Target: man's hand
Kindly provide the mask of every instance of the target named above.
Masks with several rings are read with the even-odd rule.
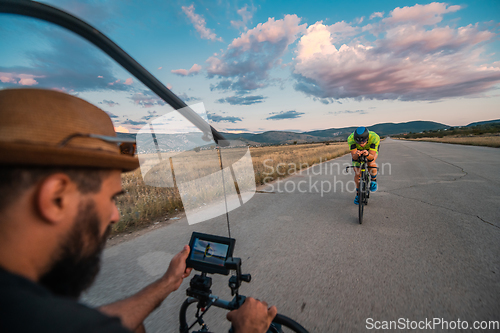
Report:
[[[186,268],[186,260],[190,252],[190,249],[188,245],[185,245],[182,251],[175,255],[172,259],[167,270],[167,271],[163,277],[168,283],[172,290],[173,291],[177,290],[180,286],[184,278],[186,278],[191,272],[193,268]]]
[[[179,288],[182,282],[191,272],[192,268],[186,268],[186,260],[190,251],[189,245],[185,245],[183,250],[173,257],[166,272],[163,277],[147,286],[137,293],[125,299],[100,307],[100,311],[110,316],[116,316],[120,318],[123,326],[134,332],[144,332],[144,328],[142,324],[148,315],[161,304],[168,295]]]
[[[358,160],[359,157],[364,155],[366,156],[370,153],[366,150],[356,150],[353,155],[353,159],[356,160]],[[355,157],[357,158],[354,158]]]
[[[251,297],[247,297],[243,305],[239,309],[231,311],[227,314],[227,318],[232,324],[236,333],[265,333],[268,329],[272,321],[275,317],[277,313],[277,308],[274,306],[268,308],[267,303],[259,301]]]

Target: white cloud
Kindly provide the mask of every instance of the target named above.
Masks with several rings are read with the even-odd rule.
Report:
[[[38,83],[37,81],[31,78],[23,78],[19,80],[19,84],[24,86],[28,86],[37,85]]]
[[[213,56],[207,59],[208,66],[207,71],[209,79],[216,76],[227,78],[212,87],[212,89],[247,91],[267,86],[268,73],[273,67],[281,65],[281,58],[289,47],[306,28],[306,24],[300,25],[300,18],[295,15],[285,15],[284,19],[276,20],[270,17],[266,23],[259,23],[256,27],[241,34],[241,36],[233,40],[226,50],[219,56]]]
[[[297,56],[294,63],[294,73],[297,79],[296,89],[310,95],[321,99],[360,98],[416,100],[434,100],[449,97],[470,95],[485,91],[500,82],[500,66],[493,64],[486,66],[481,56],[483,50],[481,44],[494,39],[495,34],[489,31],[483,31],[476,25],[454,28],[448,26],[425,29],[424,25],[439,23],[442,19],[441,14],[459,10],[459,6],[433,3],[429,5],[399,8],[391,12],[392,16],[386,19],[384,34],[372,43],[357,37],[349,42],[339,45],[339,35],[333,32],[341,31],[343,39],[347,33],[354,35],[366,29],[355,30],[343,21],[330,26],[318,22],[308,27],[305,35],[301,37],[297,46]]]
[[[477,26],[470,25],[456,29],[448,27],[439,27],[429,30],[413,25],[399,25],[386,31],[386,38],[376,42],[379,50],[390,50],[395,53],[401,53],[405,54],[412,53],[417,53],[424,54],[443,51],[448,52],[470,47],[493,38],[496,35],[492,32],[479,30]]]
[[[215,41],[222,41],[222,37],[217,37],[215,33],[210,29],[206,27],[206,22],[204,18],[200,15],[195,13],[195,8],[193,3],[190,7],[182,6],[182,9],[196,29],[200,35],[201,38],[210,40]]]
[[[194,64],[189,70],[183,69],[171,70],[171,73],[176,74],[180,76],[184,76],[195,75],[199,73],[201,70],[202,68],[203,67],[197,64]]]
[[[384,12],[375,12],[371,14],[369,18],[370,20],[376,17],[382,18],[384,14]]]
[[[442,21],[442,15],[460,10],[461,6],[457,5],[449,6],[445,3],[440,3],[434,2],[426,5],[421,5],[417,4],[411,7],[406,6],[402,8],[398,7],[391,11],[391,16],[382,20],[386,23],[390,24],[405,23],[405,24],[414,23],[421,25],[433,25]]]
[[[9,73],[0,73],[0,81],[4,83],[17,83],[17,82],[14,78],[9,75],[4,75]]]
[[[133,79],[131,78],[127,78],[124,83],[125,85],[129,85],[133,84]]]
[[[21,74],[4,72],[0,72],[0,81],[3,83],[19,84],[20,85],[27,86],[38,85],[38,81],[34,79],[37,78],[42,78],[46,77],[41,75]]]
[[[301,61],[307,60],[312,57],[316,54],[322,55],[326,55],[331,54],[337,52],[336,48],[333,44],[333,38],[331,33],[327,26],[323,25],[322,22],[318,22],[313,25],[309,26],[305,35],[301,38],[299,43],[297,47],[298,54],[297,58]]]
[[[111,100],[104,100],[101,102],[98,103],[101,104],[105,104],[110,107],[113,107],[120,104]],[[109,112],[107,112],[110,117],[113,118],[117,118],[117,116]]]
[[[133,94],[130,98],[133,102],[133,103],[137,105],[141,105],[142,107],[147,108],[155,106],[161,106],[165,105],[165,102],[160,98],[155,95],[151,92],[148,91],[147,93],[137,93]],[[168,86],[167,84],[167,88],[170,89]]]
[[[248,10],[248,5],[245,5],[244,7],[236,11],[241,16],[242,20],[240,21],[230,21],[231,25],[237,29],[243,28],[246,32],[247,28],[247,23],[251,21],[254,11],[255,13],[255,8],[252,6],[251,10]]]
[[[296,40],[297,35],[305,29],[306,25],[307,24],[299,25],[301,19],[295,15],[285,15],[284,19],[278,20],[277,21],[273,18],[269,18],[267,22],[258,24],[255,28],[244,33],[238,38],[237,38],[230,44],[229,49],[241,48],[242,51],[247,51],[254,46],[264,42],[269,42],[273,44],[284,41],[287,46]]]

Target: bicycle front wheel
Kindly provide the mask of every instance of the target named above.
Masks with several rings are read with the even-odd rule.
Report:
[[[277,314],[268,332],[275,333],[275,332],[280,333],[309,333],[306,329],[292,319],[283,315]],[[184,302],[181,307],[179,315],[179,331],[182,333],[189,333],[189,326],[187,325],[193,324],[188,322],[188,318],[194,318],[194,313],[189,309],[191,305],[197,303],[198,301],[196,298],[188,297]],[[191,329],[200,329],[200,325],[196,325]],[[217,308],[217,303],[213,305]],[[228,326],[231,324],[227,321]],[[220,317],[218,321],[220,322]]]
[[[277,324],[281,325],[282,331],[280,331],[284,333],[288,332],[303,333],[308,333],[308,332],[305,328],[295,321],[290,318],[283,315],[277,314],[273,321],[273,324]]]
[[[179,332],[182,333],[188,333],[189,331],[189,327],[187,321],[187,317],[186,312],[188,308],[191,304],[198,302],[195,298],[189,297],[182,303],[179,315]]]
[[[361,171],[359,189],[359,201],[358,210],[359,218],[358,216],[359,222],[359,224],[362,224],[363,220],[363,216],[365,200],[365,194],[366,186],[367,186],[365,182],[365,171]]]

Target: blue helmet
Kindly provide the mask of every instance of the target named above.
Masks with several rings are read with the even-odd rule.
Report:
[[[367,140],[368,140],[369,134],[369,130],[365,127],[358,127],[354,132],[354,140],[359,143],[359,142],[363,142]]]

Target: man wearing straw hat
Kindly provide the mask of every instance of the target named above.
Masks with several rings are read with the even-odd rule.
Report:
[[[166,272],[162,277],[128,298],[94,310],[76,302],[81,293],[91,285],[99,269],[100,257],[112,224],[118,222],[119,214],[114,199],[122,193],[121,172],[134,170],[139,166],[134,143],[117,139],[112,122],[104,111],[76,97],[55,91],[36,89],[11,89],[0,91],[0,328],[0,332],[119,332],[144,331],[143,321],[172,292],[178,289],[184,278],[191,274],[185,263],[190,250],[187,245],[172,260]],[[228,314],[237,333],[265,331],[276,314],[276,307],[267,308],[267,304],[250,298],[241,308]]]

